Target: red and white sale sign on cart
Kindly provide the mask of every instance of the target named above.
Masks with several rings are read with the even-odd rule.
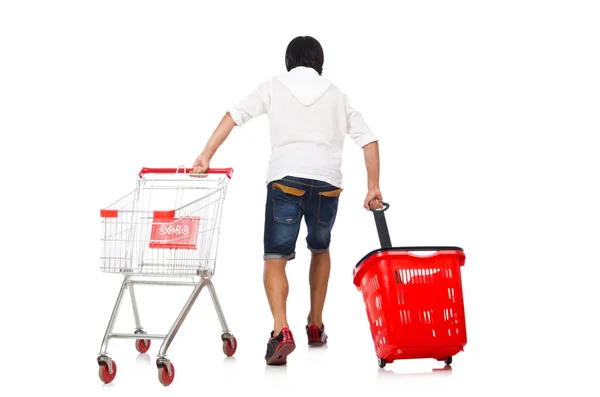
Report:
[[[175,210],[171,211],[154,211],[149,247],[154,248],[189,249],[197,249],[197,241],[198,229],[200,217],[191,217],[175,218]]]

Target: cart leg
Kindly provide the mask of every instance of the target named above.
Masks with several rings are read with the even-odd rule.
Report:
[[[222,330],[222,340],[229,340],[231,346],[235,348],[235,340],[229,329],[223,312],[218,299],[215,288],[212,282],[207,279],[207,286],[220,322]]]
[[[187,301],[185,305],[179,314],[175,322],[166,336],[161,346],[158,354],[157,363],[158,368],[165,367],[169,372],[169,376],[171,375],[170,371],[169,361],[166,356],[170,345],[195,302],[201,291],[206,285],[206,280],[202,280],[195,286],[193,291]]]
[[[206,280],[207,286],[209,290],[213,303],[219,319],[223,333],[230,333],[229,329],[217,296],[215,288],[213,284],[210,280]]]
[[[136,333],[140,333],[143,332],[143,328],[142,328],[138,310],[136,297],[135,296],[134,287],[133,283],[128,286],[130,292],[130,296],[132,305],[136,328]]]
[[[122,300],[125,290],[128,286],[129,278],[131,277],[127,276],[124,279],[115,304],[103,339],[99,356],[103,357],[107,357],[107,351],[108,343],[118,315]]]
[[[132,305],[135,322],[136,327],[135,334],[143,335],[147,334],[141,325],[137,302],[134,290],[134,284],[130,283],[128,287],[130,292],[130,296]],[[140,353],[146,353],[150,349],[151,341],[148,339],[136,339],[135,344],[136,350]]]

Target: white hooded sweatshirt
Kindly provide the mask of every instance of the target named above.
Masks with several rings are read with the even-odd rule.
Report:
[[[326,182],[340,188],[342,187],[342,176],[341,167],[344,142],[347,134],[360,148],[379,139],[368,127],[361,114],[350,106],[347,96],[327,79],[319,75],[314,69],[306,67],[297,67],[289,71],[276,76],[262,83],[256,90],[241,101],[227,110],[237,125],[241,126],[253,118],[266,114],[269,118],[271,145],[271,154],[267,174],[267,183],[288,176],[312,179]]]

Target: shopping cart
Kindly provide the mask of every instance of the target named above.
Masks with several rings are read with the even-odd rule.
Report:
[[[122,284],[105,333],[97,360],[99,367],[99,378],[106,383],[112,382],[118,372],[115,362],[107,353],[108,342],[113,338],[134,339],[137,352],[144,353],[148,351],[151,339],[163,339],[156,362],[159,380],[164,386],[173,383],[175,368],[166,355],[169,347],[201,291],[207,287],[222,327],[221,339],[225,356],[232,356],[237,348],[237,341],[227,326],[211,277],[215,274],[221,215],[228,182],[233,173],[232,169],[211,169],[204,175],[193,175],[190,168],[142,168],[135,189],[102,211],[101,271],[125,276]],[[133,286],[140,284],[162,286],[192,286],[193,291],[167,334],[163,335],[147,333],[142,327]],[[112,333],[126,289],[129,291],[136,328],[134,333]]]
[[[467,341],[461,278],[461,268],[464,264],[465,256],[462,247],[440,246],[392,247],[384,213],[390,206],[385,202],[383,208],[373,211],[381,248],[371,252],[361,259],[354,269],[354,283],[363,296],[371,333],[380,368],[396,360],[406,359],[433,358],[451,365],[453,356],[462,351]]]

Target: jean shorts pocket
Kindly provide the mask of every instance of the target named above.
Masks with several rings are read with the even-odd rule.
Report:
[[[318,217],[318,223],[324,225],[330,225],[333,220],[335,219],[337,212],[339,200],[339,197],[343,189],[342,188],[328,191],[320,192],[319,191]]]
[[[271,196],[273,203],[273,218],[275,222],[291,224],[299,221],[301,217],[301,201],[305,191],[301,189],[284,185],[280,183],[273,183],[272,188]]]

